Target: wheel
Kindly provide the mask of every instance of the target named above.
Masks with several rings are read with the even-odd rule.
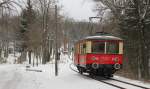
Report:
[[[95,76],[94,71],[91,70],[89,73],[89,76],[92,78],[96,77]]]
[[[109,74],[105,75],[105,78],[109,79],[113,77],[113,74]]]
[[[82,74],[83,74],[83,71],[81,67],[79,73]]]
[[[113,77],[113,74],[108,74],[109,77]]]
[[[91,78],[94,78],[94,74],[90,72],[89,75]]]
[[[83,74],[83,69],[80,67],[78,67],[78,70],[80,74]]]

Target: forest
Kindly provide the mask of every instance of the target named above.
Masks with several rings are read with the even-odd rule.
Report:
[[[147,29],[150,29],[150,0],[93,0],[96,6],[92,9],[97,13],[97,17],[100,17],[97,22],[89,21],[77,21],[64,15],[60,14],[63,7],[55,5],[59,2],[55,0],[0,0],[0,62],[5,64],[7,56],[11,51],[9,47],[10,43],[12,43],[15,49],[14,50],[21,53],[21,57],[17,61],[22,64],[26,59],[27,55],[29,58],[29,64],[31,64],[31,56],[34,55],[38,59],[40,59],[40,63],[45,64],[53,59],[56,54],[56,45],[59,52],[66,51],[70,56],[73,51],[73,46],[76,41],[86,36],[91,35],[97,32],[106,32],[122,38],[124,39],[124,64],[123,70],[119,71],[118,74],[124,76],[136,79],[143,80],[149,80],[150,78],[150,36],[150,31]],[[33,64],[34,65],[38,65],[38,62]],[[15,56],[15,51],[14,54]]]

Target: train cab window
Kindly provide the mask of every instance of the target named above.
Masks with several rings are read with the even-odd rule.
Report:
[[[106,46],[107,50],[107,52],[106,50],[107,54],[119,54],[119,43],[115,42],[107,42],[107,48]]]
[[[86,49],[86,44],[83,44],[83,49]]]
[[[79,53],[82,54],[82,44],[80,42],[79,47],[79,51],[80,49]]]
[[[86,54],[86,44],[83,44],[83,54]]]
[[[80,45],[80,51],[81,49],[80,54],[86,54],[86,45],[87,44],[83,43],[81,44]]]
[[[105,42],[93,42],[92,45],[92,53],[100,53],[104,54],[105,52]]]

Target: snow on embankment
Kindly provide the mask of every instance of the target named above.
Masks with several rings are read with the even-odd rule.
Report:
[[[118,89],[116,88],[111,86],[95,80],[84,76],[77,73],[73,71],[69,68],[70,60],[68,56],[69,55],[61,54],[60,58],[61,58],[59,63],[58,66],[58,75],[56,78],[55,73],[55,67],[54,63],[48,63],[45,65],[41,65],[41,64],[37,67],[32,67],[28,68],[28,69],[35,70],[42,70],[42,72],[32,71],[30,71],[26,70],[26,64],[19,65],[13,64],[15,65],[0,65],[0,89]],[[115,78],[127,81],[132,81],[120,77],[116,77],[115,75]],[[140,85],[136,80],[135,83],[139,84]],[[132,88],[128,88],[126,89],[130,89]],[[144,84],[143,82],[142,84]]]
[[[13,64],[17,63],[18,57],[20,57],[21,54],[20,53],[16,53],[14,54],[9,54],[7,59],[6,59],[8,64]]]
[[[33,80],[37,83],[36,89],[38,86],[38,89],[111,89],[109,88],[114,89],[118,89],[116,88],[115,88],[106,84],[100,83],[100,82],[87,77],[85,77],[71,70],[69,67],[70,62],[71,62],[68,55],[62,54],[61,53],[60,60],[58,66],[58,75],[56,78],[55,73],[55,64],[53,63],[49,63],[45,65],[40,65],[37,67],[32,67],[29,69],[36,70],[42,70],[42,72],[31,71],[27,71],[24,73],[22,74],[28,75],[28,78],[31,73],[34,76],[31,76],[31,81],[33,78],[37,80]],[[26,87],[29,89],[31,88]],[[24,77],[26,77],[25,75]],[[34,78],[35,77],[37,78]]]

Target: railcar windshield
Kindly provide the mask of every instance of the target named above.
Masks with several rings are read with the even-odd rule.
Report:
[[[105,54],[119,54],[119,42],[92,42],[92,53],[96,53]]]
[[[107,42],[106,45],[107,43],[106,48],[106,53],[109,54],[119,54],[119,43],[117,42]]]
[[[103,53],[101,54],[105,53],[105,42],[93,42],[92,45],[92,53]]]

